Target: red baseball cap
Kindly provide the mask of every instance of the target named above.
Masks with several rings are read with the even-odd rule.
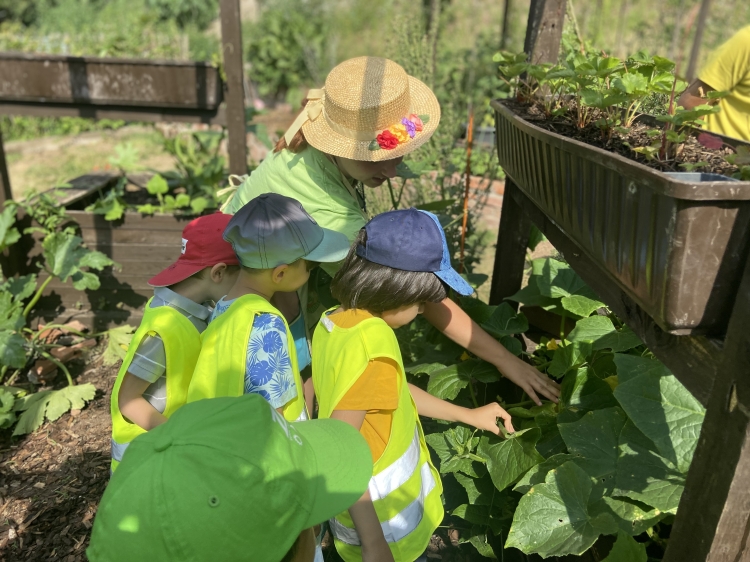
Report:
[[[223,233],[232,216],[218,212],[213,214],[202,216],[190,222],[183,231],[182,238],[181,254],[177,261],[148,281],[149,285],[156,287],[168,286],[184,280],[207,267],[211,267],[219,263],[224,263],[228,265],[240,265],[231,244],[223,240]]]

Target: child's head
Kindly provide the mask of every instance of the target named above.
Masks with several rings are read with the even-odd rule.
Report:
[[[150,285],[156,287],[168,287],[179,292],[186,288],[190,294],[198,294],[207,298],[203,299],[217,301],[228,292],[236,280],[239,270],[239,262],[230,244],[223,240],[223,233],[232,216],[220,213],[215,213],[194,219],[184,229],[182,235],[181,255],[173,264],[149,280]]]
[[[133,440],[101,499],[87,555],[90,561],[127,562],[135,560],[252,560],[256,562],[312,562],[315,551],[311,528],[349,508],[363,495],[372,474],[372,459],[367,443],[357,430],[341,420],[311,420],[289,424],[260,395],[250,394],[239,397],[223,397],[189,403],[178,410],[167,422]]]
[[[267,193],[252,199],[235,214],[224,232],[224,239],[231,244],[238,258],[244,274],[262,283],[273,291],[289,292],[297,290],[307,282],[311,270],[319,263],[338,262],[344,258],[349,248],[349,242],[345,235],[319,226],[297,200],[274,193]]]
[[[359,308],[380,316],[394,329],[413,320],[425,302],[439,302],[446,299],[448,287],[463,295],[473,294],[471,286],[451,267],[450,255],[444,233],[436,216],[430,213],[412,208],[384,213],[373,218],[360,232],[343,265],[334,278],[331,286],[332,296],[338,300],[345,309]]]

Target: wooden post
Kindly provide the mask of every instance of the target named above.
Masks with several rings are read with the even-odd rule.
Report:
[[[535,64],[548,62],[553,63],[557,62],[558,58],[564,22],[566,6],[566,0],[532,0],[529,13],[524,49],[528,56],[528,60]]]
[[[520,290],[522,285],[526,253],[531,227],[531,222],[524,210],[514,201],[514,192],[519,189],[510,178],[506,177],[496,249],[491,285],[489,304],[494,305],[501,304],[505,299]],[[512,306],[518,306],[514,303],[508,303]]]
[[[221,0],[220,8],[222,49],[227,92],[226,99],[226,122],[228,135],[229,170],[231,174],[243,175],[247,173],[247,150],[244,96],[243,65],[240,8],[239,0]]]
[[[12,194],[5,156],[2,137],[2,131],[0,131],[0,212],[1,212],[5,202],[12,200]]]
[[[709,10],[710,0],[702,0],[698,17],[698,21],[687,70],[685,77],[688,82],[691,82],[695,77],[701,45],[703,33],[704,31]]]
[[[504,13],[502,23],[501,33],[500,48],[502,50],[506,49],[509,41],[509,35],[510,21],[509,21],[512,11],[512,0],[505,0],[504,9]]]
[[[750,361],[750,263],[748,261],[729,324],[721,361],[696,450],[687,478],[685,489],[678,508],[678,515],[673,526],[664,562],[683,562],[689,560],[705,560],[709,562],[731,562],[748,559],[750,552],[747,542],[750,519],[750,381],[747,376],[747,366]]]

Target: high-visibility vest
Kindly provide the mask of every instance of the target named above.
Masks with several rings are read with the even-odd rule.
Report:
[[[150,308],[151,298],[147,303],[142,321],[134,335],[120,369],[111,395],[110,408],[112,420],[111,463],[112,472],[116,469],[129,443],[137,436],[146,432],[141,427],[125,419],[120,411],[118,402],[120,387],[141,341],[148,335],[158,335],[163,341],[166,359],[166,404],[163,415],[168,418],[180,407],[186,403],[188,386],[200,352],[200,334],[194,325],[181,313],[169,306]]]
[[[392,329],[380,318],[369,318],[350,328],[338,328],[324,313],[313,335],[313,380],[319,405],[319,418],[329,418],[336,407],[367,367],[371,359],[384,358],[393,360],[399,367],[398,385],[399,401],[393,416],[389,440],[380,458],[375,461],[369,491],[385,537],[397,562],[413,562],[424,552],[434,531],[442,521],[444,513],[441,500],[442,486],[438,472],[432,464],[415,404],[408,387],[398,343]],[[347,510],[330,520],[337,550],[345,561],[361,561],[360,539]]]
[[[260,314],[267,313],[274,314],[283,320],[287,334],[287,344],[297,392],[297,397],[283,407],[283,415],[289,422],[308,419],[305,403],[303,387],[297,363],[295,343],[288,325],[282,314],[265,299],[255,294],[249,294],[237,298],[225,312],[212,321],[201,336],[201,350],[188,391],[187,401],[192,402],[206,398],[233,396],[240,396],[244,395],[247,348],[255,317]]]

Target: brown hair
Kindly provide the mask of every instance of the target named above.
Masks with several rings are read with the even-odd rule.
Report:
[[[308,145],[303,132],[301,128],[292,139],[291,143],[288,146],[283,135],[276,144],[273,152],[277,153],[285,149],[287,149],[296,154],[303,151]]]
[[[448,292],[443,282],[433,272],[419,272],[400,270],[371,262],[357,255],[356,250],[358,245],[366,245],[366,231],[361,229],[341,268],[335,275],[331,284],[331,294],[346,309],[358,308],[374,313],[378,313],[424,302],[440,302],[447,298]]]

